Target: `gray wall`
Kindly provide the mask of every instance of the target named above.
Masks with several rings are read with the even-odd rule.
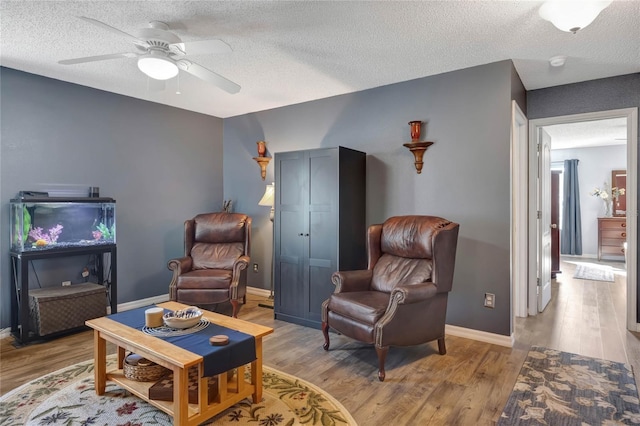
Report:
[[[530,91],[527,97],[528,119],[535,119],[627,108],[640,108],[640,73],[608,78]],[[640,309],[640,288],[639,286],[638,297]],[[640,286],[640,277],[638,277],[636,285]],[[637,262],[640,269],[640,255]],[[640,193],[640,186],[636,187]],[[640,127],[640,115],[639,117],[639,129]],[[637,154],[640,156],[640,149]]]
[[[0,125],[0,200],[0,261],[1,327],[9,327],[10,287],[9,250],[9,201],[19,190],[40,188],[52,184],[98,186],[102,196],[115,198],[117,214],[118,274],[118,303],[124,303],[167,293],[171,275],[166,266],[167,260],[183,254],[183,221],[199,213],[221,209],[223,196],[222,177],[222,120],[217,118],[63,82],[6,68],[0,68],[0,91],[2,110]],[[41,282],[59,285],[60,263],[53,265],[41,261],[36,267]],[[80,270],[66,270],[76,278]]]
[[[236,200],[236,209],[254,217],[252,261],[261,264],[261,273],[249,272],[249,285],[267,288],[272,246],[272,231],[268,216],[269,209],[257,205],[267,183],[274,181],[273,164],[269,164],[266,181],[261,180],[258,167],[252,157],[256,156],[256,140],[267,140],[268,153],[324,147],[343,146],[367,152],[367,224],[380,223],[391,215],[424,214],[441,216],[461,224],[453,289],[450,295],[447,323],[504,335],[510,335],[510,143],[511,99],[516,98],[524,111],[525,92],[510,60],[486,65],[297,105],[224,119],[224,197]],[[426,151],[422,175],[415,172],[412,155],[402,144],[410,141],[408,123],[412,120],[424,120],[423,139],[436,142]],[[483,308],[484,292],[496,293],[496,309]]]

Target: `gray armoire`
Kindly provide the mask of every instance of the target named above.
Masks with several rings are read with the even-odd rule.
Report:
[[[276,188],[274,230],[274,318],[302,325],[320,328],[321,318],[321,304],[335,289],[330,276],[337,270],[366,269],[366,228],[365,217],[366,185],[366,153],[342,147],[335,147],[274,154]]]

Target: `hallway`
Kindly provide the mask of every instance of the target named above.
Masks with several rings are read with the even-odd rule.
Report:
[[[640,370],[640,333],[632,333],[626,329],[626,271],[622,262],[599,262],[588,259],[568,257],[561,257],[561,273],[552,282],[552,300],[542,313],[534,317],[516,318],[516,345],[540,345],[577,354],[631,364],[636,372]],[[578,262],[596,263],[612,266],[614,273],[614,282],[608,282],[573,278]]]

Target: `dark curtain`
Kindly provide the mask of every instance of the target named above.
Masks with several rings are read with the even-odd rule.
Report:
[[[564,161],[564,187],[563,211],[561,235],[561,254],[574,255],[582,255],[582,250],[581,217],[578,175],[578,164],[579,160],[574,159]]]

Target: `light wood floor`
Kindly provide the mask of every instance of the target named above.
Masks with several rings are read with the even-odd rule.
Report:
[[[264,339],[264,360],[265,364],[309,381],[326,390],[345,406],[360,425],[493,425],[500,415],[530,346],[541,345],[580,354],[631,363],[636,371],[640,371],[640,335],[626,331],[624,327],[625,304],[624,277],[616,276],[616,283],[609,283],[572,279],[574,265],[563,262],[563,272],[553,285],[553,300],[544,312],[539,316],[516,320],[516,343],[512,349],[453,336],[446,337],[447,355],[439,356],[436,342],[407,348],[392,348],[387,356],[386,381],[377,381],[377,359],[374,349],[333,333],[329,353],[322,349],[323,340],[321,331],[273,320],[273,311],[257,305],[265,299],[249,295],[247,305],[242,308],[239,318],[274,327],[276,332]],[[5,393],[21,384],[44,374],[92,357],[92,332],[83,332],[45,343],[29,345],[16,350],[10,337],[0,340],[0,395]]]

